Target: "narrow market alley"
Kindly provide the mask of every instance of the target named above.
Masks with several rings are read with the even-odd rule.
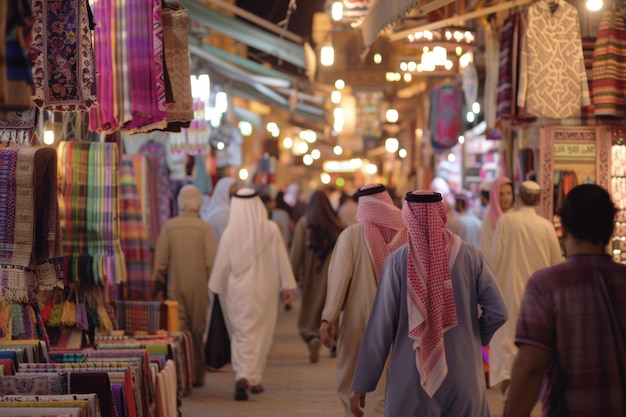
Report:
[[[204,388],[195,388],[191,395],[182,399],[182,417],[240,417],[247,416],[270,417],[343,417],[343,411],[335,392],[335,359],[331,358],[328,350],[323,348],[319,363],[313,365],[309,364],[307,347],[299,338],[296,329],[296,323],[299,307],[299,298],[297,294],[293,309],[288,312],[280,311],[273,344],[270,353],[263,383],[266,392],[257,395],[251,394],[248,401],[234,401],[234,376],[229,368],[220,372],[207,373]],[[488,400],[493,417],[502,417],[502,397],[498,390],[490,389],[488,393]],[[540,407],[537,405],[531,417],[540,417]]]

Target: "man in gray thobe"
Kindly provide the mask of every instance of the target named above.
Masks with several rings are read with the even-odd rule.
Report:
[[[479,250],[445,229],[447,211],[440,194],[426,191],[417,191],[407,194],[402,216],[408,230],[408,244],[393,252],[386,261],[361,347],[351,387],[351,408],[354,416],[361,417],[367,393],[375,390],[389,352],[393,348],[387,379],[385,417],[436,417],[440,416],[461,417],[489,417],[483,368],[481,347],[488,344],[493,334],[507,319],[506,307],[494,278]]]

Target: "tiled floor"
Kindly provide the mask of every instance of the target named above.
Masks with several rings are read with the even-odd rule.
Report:
[[[182,409],[182,417],[204,417],[208,416],[225,417],[257,416],[262,417],[343,417],[343,411],[335,392],[335,360],[330,357],[328,350],[324,348],[319,363],[313,365],[308,363],[308,352],[306,346],[299,338],[296,328],[297,309],[299,305],[295,302],[293,311],[280,313],[263,383],[266,389],[264,393],[257,395],[250,394],[250,399],[244,402],[234,401],[234,375],[230,370],[207,374],[204,387],[194,389],[193,395],[183,398]],[[502,409],[502,398],[498,390],[488,390],[488,399],[493,417],[501,417]],[[532,416],[537,417],[541,414],[537,407]]]

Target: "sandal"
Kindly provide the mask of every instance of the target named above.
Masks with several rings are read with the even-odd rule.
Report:
[[[247,391],[248,387],[248,383],[246,379],[242,378],[237,381],[235,387],[235,400],[238,401],[243,401],[248,400],[248,395]]]

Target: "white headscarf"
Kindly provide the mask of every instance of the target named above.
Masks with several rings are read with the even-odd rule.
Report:
[[[202,214],[202,218],[210,224],[213,230],[217,242],[219,243],[220,238],[227,223],[230,207],[230,189],[233,184],[236,184],[236,180],[232,178],[226,177],[219,180],[216,185],[214,191],[206,208]]]
[[[272,228],[277,231],[277,228],[268,217],[268,213],[262,201],[253,189],[245,188],[237,191],[232,199],[228,224],[222,236],[222,243],[231,249],[227,254],[230,258],[231,271],[234,276],[238,276],[250,266],[272,236]]]

